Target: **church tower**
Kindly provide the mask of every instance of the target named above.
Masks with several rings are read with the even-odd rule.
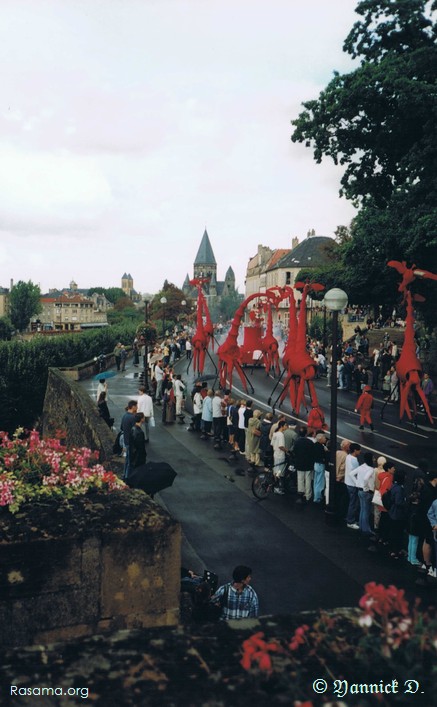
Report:
[[[132,274],[128,274],[124,273],[121,280],[121,288],[128,297],[130,297],[132,293],[134,288],[133,285],[133,279],[131,275]]]
[[[211,278],[214,274],[214,278],[216,281],[217,273],[217,264],[206,229],[205,229],[197,254],[194,263],[194,278],[206,277]]]

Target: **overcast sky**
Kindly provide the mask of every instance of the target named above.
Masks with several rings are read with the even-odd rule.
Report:
[[[299,115],[301,102],[318,96],[336,70],[349,71],[353,66],[342,50],[343,41],[356,19],[353,0],[24,0],[0,0],[1,131],[0,136],[0,286],[9,287],[10,280],[32,280],[43,288],[67,286],[72,278],[80,286],[119,286],[123,272],[131,272],[138,292],[157,292],[166,278],[180,287],[187,273],[192,277],[192,265],[206,226],[218,265],[218,279],[223,279],[229,264],[234,268],[239,289],[243,293],[246,265],[260,243],[273,248],[291,246],[292,236],[303,238],[312,227],[318,235],[332,235],[337,225],[349,223],[355,212],[350,203],[338,197],[340,171],[327,161],[317,166],[309,148],[291,143],[291,120]]]

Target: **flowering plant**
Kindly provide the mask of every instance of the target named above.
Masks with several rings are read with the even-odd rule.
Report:
[[[359,602],[359,609],[346,613],[342,611],[334,613],[320,612],[313,621],[297,626],[292,636],[284,635],[279,638],[266,638],[264,631],[257,632],[243,642],[240,662],[243,668],[262,683],[269,692],[285,690],[297,700],[304,700],[315,694],[312,686],[315,675],[325,678],[329,687],[347,678],[350,684],[356,680],[358,685],[363,682],[363,676],[367,676],[369,682],[396,676],[401,684],[413,677],[420,682],[422,694],[428,693],[423,689],[435,679],[437,660],[437,620],[434,611],[419,611],[419,600],[410,608],[403,591],[392,585],[387,587],[372,582],[365,584],[365,592]],[[395,701],[401,702],[406,695],[400,695]],[[298,701],[293,704],[313,704]]]
[[[58,438],[42,439],[37,431],[33,430],[27,435],[22,428],[18,428],[10,439],[6,432],[0,432],[0,506],[7,506],[12,513],[16,513],[24,502],[50,497],[54,498],[59,497],[68,498],[84,494],[91,489],[110,491],[127,487],[113,472],[108,471],[101,465],[97,463],[98,453],[86,448],[77,448],[67,449]]]

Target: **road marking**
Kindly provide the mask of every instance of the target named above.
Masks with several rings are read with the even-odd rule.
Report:
[[[382,421],[383,424],[398,430],[400,430],[404,432],[427,439],[428,439],[428,435],[423,435],[413,431],[406,428],[402,428],[402,427],[391,424],[384,421]]]
[[[404,442],[402,442],[396,439],[391,438],[376,432],[370,432],[387,440],[392,441],[403,446],[408,446],[408,444]],[[348,425],[348,426],[356,428],[356,425],[352,424],[353,423],[344,422],[344,424]]]

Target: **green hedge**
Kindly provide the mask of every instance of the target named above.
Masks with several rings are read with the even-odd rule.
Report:
[[[19,426],[29,428],[35,425],[42,411],[49,367],[71,367],[87,361],[102,353],[108,354],[112,352],[118,340],[129,346],[135,337],[136,324],[124,324],[76,334],[68,334],[51,337],[36,336],[28,341],[18,341],[0,342],[0,429],[12,432]]]

